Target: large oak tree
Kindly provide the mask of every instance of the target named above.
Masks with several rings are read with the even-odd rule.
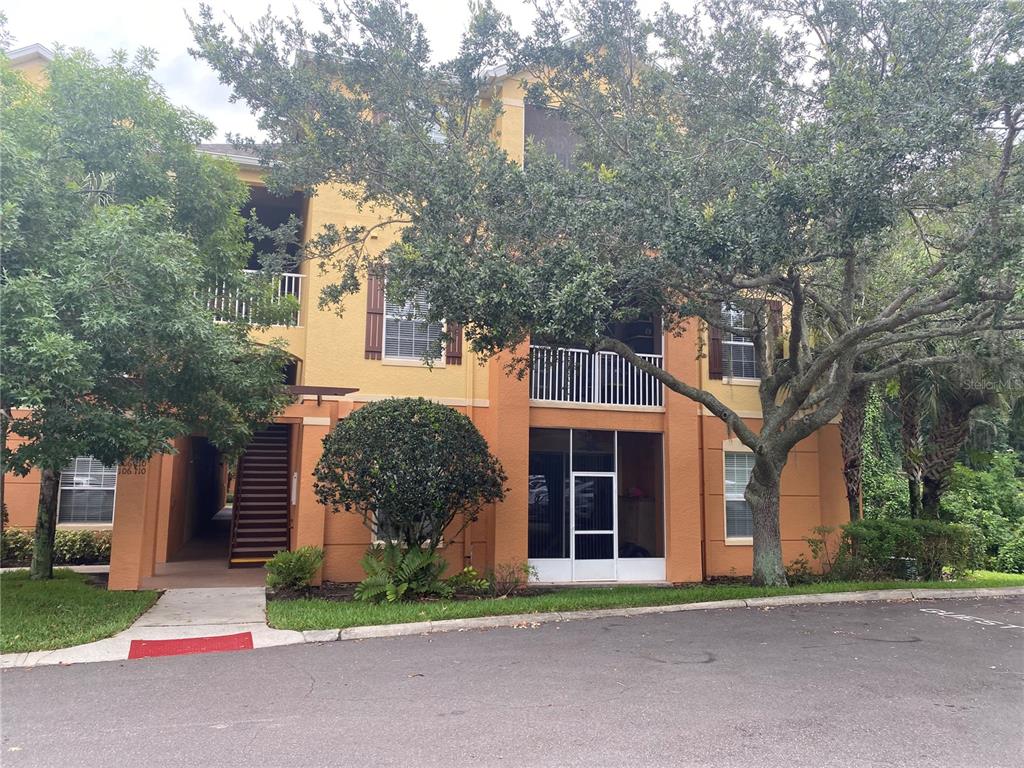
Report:
[[[1022,185],[1019,167],[1024,90],[1021,6],[1013,2],[917,1],[711,0],[689,16],[667,10],[646,18],[631,0],[583,0],[538,5],[533,33],[522,36],[489,3],[478,4],[456,58],[434,64],[422,26],[400,0],[352,0],[343,8],[324,5],[322,31],[268,16],[252,28],[230,30],[205,8],[192,26],[201,55],[255,112],[268,139],[257,147],[272,166],[274,184],[312,189],[332,182],[403,232],[379,260],[367,250],[370,229],[324,230],[306,252],[337,271],[338,279],[322,299],[340,303],[368,268],[385,269],[393,293],[427,290],[433,317],[462,323],[472,346],[482,354],[521,350],[525,340],[614,351],[723,420],[757,458],[746,496],[754,516],[754,583],[785,583],[779,532],[779,480],[791,448],[839,415],[850,390],[893,377],[904,367],[948,363],[948,356],[928,354],[922,340],[987,336],[1015,328],[1020,316]],[[606,331],[613,322],[659,316],[667,332],[712,327],[752,339],[759,362],[762,420],[747,420],[708,390],[654,367]],[[497,79],[507,75],[527,81],[527,102],[550,108],[570,125],[579,143],[569,164],[528,146],[525,169],[499,148],[493,133],[502,110]],[[773,321],[769,305],[780,300],[788,306],[786,324]],[[723,306],[744,309],[750,322],[737,328]]]

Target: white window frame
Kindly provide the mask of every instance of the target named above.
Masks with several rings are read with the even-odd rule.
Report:
[[[118,465],[109,466],[101,465],[102,469],[98,472],[78,472],[78,465],[80,461],[99,462],[91,456],[79,456],[74,458],[67,468],[61,470],[58,480],[57,519],[56,524],[63,527],[108,527],[113,525],[116,512],[116,498],[119,469]],[[86,490],[109,491],[111,495],[111,512],[109,520],[99,521],[62,521],[60,517],[61,503],[61,497],[65,490]],[[99,475],[101,484],[97,486],[79,484],[78,479],[81,475],[85,479],[94,475]],[[113,478],[112,488],[102,487],[103,475]],[[65,478],[70,475],[70,479]]]
[[[723,379],[740,383],[753,383],[761,381],[759,376],[736,376],[733,366],[734,359],[732,348],[749,348],[752,354],[754,369],[757,374],[757,359],[753,340],[746,337],[733,334],[729,330],[723,329],[721,341],[722,347],[722,361]],[[747,320],[748,314],[747,310],[738,309],[724,302],[722,308],[723,319],[728,319],[728,325],[737,328],[748,329]]]
[[[411,309],[420,309],[425,305],[429,313],[429,305],[423,295],[421,304],[422,291],[401,307],[401,314],[395,314],[392,310],[396,305],[388,300],[385,293],[381,347],[381,361],[387,365],[426,366],[423,355],[404,355],[388,353],[388,325],[395,322],[416,322],[428,327],[434,324],[424,320],[410,318]],[[445,344],[440,342],[437,357],[430,362],[433,367],[446,367]],[[443,322],[438,324],[442,335],[446,327]]]
[[[747,546],[752,545],[753,541],[752,536],[746,537],[730,536],[728,521],[728,501],[740,501],[747,503],[742,491],[738,493],[734,491],[729,492],[726,476],[727,455],[732,454],[745,454],[753,457],[753,452],[737,440],[733,439],[725,442],[723,446],[722,458],[723,478],[723,537],[726,545]]]

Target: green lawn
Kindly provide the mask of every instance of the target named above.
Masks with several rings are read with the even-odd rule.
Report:
[[[906,588],[969,588],[1007,586],[1024,586],[1024,575],[977,571],[969,578],[953,582],[842,582],[801,585],[785,588],[761,588],[739,585],[678,587],[624,586],[604,588],[569,588],[529,597],[419,603],[375,604],[333,601],[319,599],[275,600],[268,603],[268,617],[271,625],[281,629],[301,630],[324,629],[510,614],[555,612],[618,607],[651,606],[780,595]]]
[[[156,591],[109,591],[90,585],[86,576],[64,569],[57,569],[51,581],[29,581],[27,569],[0,574],[0,653],[56,649],[85,643],[108,637],[126,628],[156,601]]]

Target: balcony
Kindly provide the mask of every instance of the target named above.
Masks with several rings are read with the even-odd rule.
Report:
[[[208,303],[209,309],[214,313],[216,321],[226,321],[234,319],[250,320],[251,314],[250,303],[239,296],[238,292],[230,289],[223,283],[213,291]],[[297,302],[301,303],[303,275],[296,273],[284,273],[278,276],[273,301],[279,301],[286,296],[294,297]],[[280,326],[296,326],[299,322],[299,312],[297,308],[290,318],[283,322],[274,324]],[[257,270],[244,270],[247,275],[257,275],[261,273]]]
[[[591,352],[587,350],[531,346],[530,399],[541,402],[597,405],[613,407],[637,407],[660,408],[664,403],[663,386],[660,381],[613,352]],[[663,356],[659,354],[637,354],[641,358],[659,368],[663,366]]]

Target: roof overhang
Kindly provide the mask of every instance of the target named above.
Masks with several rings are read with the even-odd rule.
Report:
[[[52,61],[55,56],[54,51],[40,44],[33,44],[31,45],[5,52],[5,55],[12,64],[18,64],[38,58],[47,61]]]

